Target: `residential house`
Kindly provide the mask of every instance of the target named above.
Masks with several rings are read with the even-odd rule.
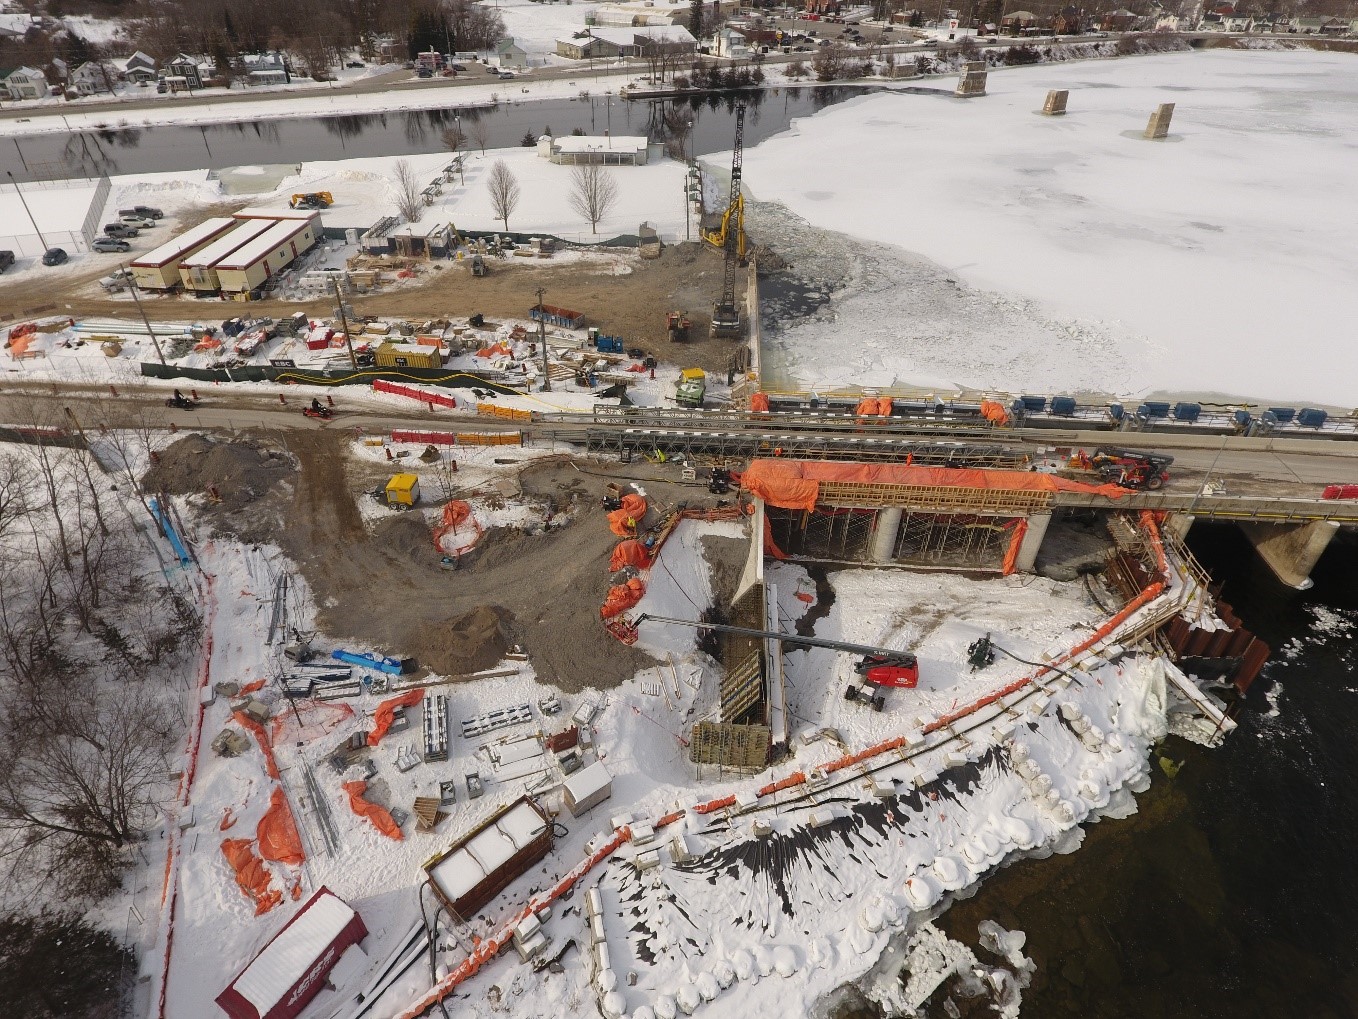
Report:
[[[1032,34],[1036,31],[1038,24],[1037,15],[1033,12],[1025,10],[1017,10],[1005,14],[1001,19],[1001,31],[1005,34],[1015,36]]]
[[[1155,21],[1154,28],[1155,32],[1178,32],[1187,30],[1188,24],[1187,20],[1176,15],[1163,12]]]
[[[1122,8],[1100,15],[1100,26],[1103,31],[1116,32],[1124,32],[1130,30],[1138,19],[1137,15],[1129,10]]]
[[[180,53],[166,63],[163,69],[166,82],[171,88],[186,87],[191,90],[203,88],[207,79],[216,73],[215,63],[208,58]]]
[[[22,66],[10,72],[5,78],[3,84],[11,99],[18,100],[45,98],[48,94],[48,85],[46,77],[41,70],[26,66]]]
[[[289,84],[290,74],[282,53],[278,51],[267,52],[242,55],[241,62],[245,69],[245,85],[250,86]]]
[[[137,51],[129,56],[114,59],[112,63],[120,69],[122,76],[126,81],[137,84],[144,84],[156,80],[156,62],[153,58],[141,51]]]
[[[122,72],[114,63],[106,61],[88,61],[76,67],[69,76],[69,86],[82,96],[87,96],[105,93],[112,93],[123,78]]]
[[[1236,12],[1222,17],[1222,26],[1226,32],[1235,33],[1247,33],[1255,30],[1255,21],[1252,15]]]
[[[1289,32],[1296,34],[1323,34],[1327,24],[1336,19],[1320,16],[1298,16],[1291,19],[1289,23]]]
[[[623,56],[642,57],[662,55],[681,55],[696,53],[697,42],[685,27],[667,25],[657,26],[622,28],[601,27],[590,30],[594,44],[586,55],[597,57]],[[558,42],[558,55],[570,55],[562,52],[562,40]],[[578,44],[587,40],[569,40],[573,43]]]
[[[1057,35],[1078,35],[1084,31],[1084,23],[1080,8],[1073,6],[1066,6],[1053,18],[1052,27],[1053,33]]]
[[[592,30],[587,30],[578,37],[558,38],[555,45],[555,51],[558,56],[576,60],[600,58],[605,59],[620,56],[620,46],[606,39],[594,35]]]
[[[715,55],[738,60],[751,58],[752,51],[744,35],[738,31],[728,28],[722,28],[715,35]]]
[[[502,69],[523,69],[527,67],[527,52],[515,43],[512,37],[508,37],[499,41],[495,48],[494,55],[497,65]]]

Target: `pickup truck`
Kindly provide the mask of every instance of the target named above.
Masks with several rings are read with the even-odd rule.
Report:
[[[164,217],[163,211],[158,208],[141,205],[137,205],[129,209],[122,209],[117,211],[120,218],[136,218],[157,220]]]

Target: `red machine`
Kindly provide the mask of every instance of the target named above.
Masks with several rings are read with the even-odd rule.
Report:
[[[1092,455],[1079,452],[1071,459],[1070,466],[1077,470],[1094,472],[1103,481],[1136,490],[1158,490],[1170,478],[1168,468],[1174,457],[1163,454],[1109,447],[1098,447]]]
[[[303,413],[305,417],[323,420],[329,420],[333,418],[335,412],[330,408],[313,402],[313,405],[303,408]]]

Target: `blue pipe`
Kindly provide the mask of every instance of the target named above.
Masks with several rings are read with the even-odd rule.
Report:
[[[172,547],[181,565],[188,566],[192,560],[180,539],[160,505],[157,499],[152,498],[149,503],[150,511]]]

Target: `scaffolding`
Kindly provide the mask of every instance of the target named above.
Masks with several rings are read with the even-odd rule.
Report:
[[[770,729],[765,725],[741,725],[726,723],[699,722],[694,725],[689,746],[691,762],[697,765],[717,765],[721,767],[748,770],[760,770],[766,765],[769,753]]]
[[[1052,493],[1043,491],[1012,490],[947,486],[915,486],[822,481],[819,485],[818,502],[827,506],[860,508],[883,507],[897,507],[913,511],[964,513],[985,516],[1025,517],[1036,512],[1046,512],[1052,501]]]
[[[949,514],[909,513],[904,516],[892,553],[893,560],[901,564],[981,571],[1000,570],[1018,521],[1014,518]]]

